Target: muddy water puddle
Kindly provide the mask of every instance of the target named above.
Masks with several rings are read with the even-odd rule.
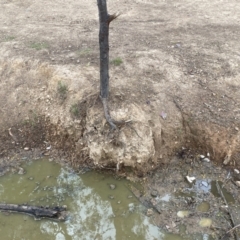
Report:
[[[151,239],[178,240],[182,239],[180,236],[172,234],[165,234],[149,220],[151,219],[145,215],[146,210],[133,195],[129,188],[129,181],[116,179],[109,175],[105,175],[95,172],[89,172],[79,175],[70,170],[65,169],[56,163],[45,160],[39,160],[24,165],[25,174],[9,174],[0,178],[0,202],[4,203],[25,204],[41,206],[58,206],[67,205],[69,213],[69,219],[65,222],[55,222],[47,219],[39,220],[35,220],[30,216],[22,214],[10,213],[4,212],[0,213],[0,229],[1,239],[27,240],[32,239],[36,240],[49,239],[60,240],[99,239]]]

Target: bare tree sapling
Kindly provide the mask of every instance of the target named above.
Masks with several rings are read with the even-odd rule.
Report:
[[[100,29],[99,30],[99,37],[100,59],[100,97],[103,104],[105,117],[107,121],[110,125],[112,129],[116,129],[116,126],[113,119],[111,117],[109,113],[108,105],[109,87],[109,26],[111,22],[119,16],[119,14],[114,14],[112,15],[108,14],[107,7],[107,0],[97,0],[98,5]]]

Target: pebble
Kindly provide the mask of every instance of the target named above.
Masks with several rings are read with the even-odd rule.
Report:
[[[29,150],[29,147],[25,147],[24,150],[27,151]]]
[[[160,114],[160,116],[163,118],[161,119],[166,119],[167,117],[167,113],[166,113],[162,111]]]
[[[203,161],[206,162],[210,162],[210,159],[208,158],[204,158]]]
[[[154,207],[157,203],[158,202],[154,199],[156,198],[152,198],[150,201]]]
[[[209,185],[206,181],[202,181],[201,184],[206,187]]]
[[[191,183],[196,180],[196,179],[197,178],[193,177],[186,176],[187,181],[190,183]]]
[[[240,172],[238,169],[234,169],[234,172],[237,174],[239,174]]]
[[[212,220],[208,218],[202,218],[199,223],[200,226],[203,227],[210,227],[212,224]]]
[[[178,211],[177,214],[177,216],[181,218],[188,217],[189,215],[189,211]]]
[[[200,155],[200,158],[203,159],[206,157],[204,155]]]
[[[237,181],[235,182],[238,187],[240,187],[240,181]]]
[[[152,190],[151,193],[152,198],[153,197],[157,197],[158,196],[158,192],[156,190]]]
[[[180,43],[176,43],[178,44],[175,44],[175,48],[181,48],[181,44]]]
[[[19,168],[18,174],[21,175],[23,175],[25,173],[23,168]]]
[[[228,206],[224,205],[222,205],[221,207],[220,205],[220,210],[226,213],[230,213],[229,212]]]
[[[147,213],[146,214],[147,216],[151,216],[153,214],[153,210],[151,209],[147,209]]]
[[[128,206],[129,208],[129,212],[132,212],[130,213],[134,212],[135,208],[134,203],[130,203]]]
[[[116,187],[116,185],[112,184],[109,185],[110,189],[114,190]]]
[[[109,194],[109,199],[114,199],[114,196],[110,195]]]

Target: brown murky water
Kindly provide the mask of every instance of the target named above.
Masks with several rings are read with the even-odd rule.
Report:
[[[129,182],[123,179],[118,180],[109,175],[105,175],[95,172],[90,172],[79,175],[70,170],[65,169],[56,163],[45,160],[41,160],[29,163],[22,167],[27,171],[24,175],[13,174],[9,174],[0,178],[0,202],[21,204],[26,203],[30,205],[55,206],[67,205],[69,212],[69,218],[65,223],[61,222],[54,222],[46,219],[37,221],[30,216],[12,213],[13,214],[0,213],[0,229],[1,239],[27,240],[32,239],[36,240],[49,239],[53,240],[105,239],[115,239],[119,240],[126,239],[136,239],[181,240],[181,236],[170,234],[165,234],[157,227],[152,224],[149,219],[144,213],[145,209],[141,206],[137,200],[128,189]]]

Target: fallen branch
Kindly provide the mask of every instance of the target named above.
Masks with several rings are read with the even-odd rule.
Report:
[[[237,228],[239,228],[240,226],[240,224],[237,225],[231,229],[227,232],[225,233],[228,234],[230,233]]]
[[[228,213],[230,217],[230,222],[231,220],[232,226],[233,228],[229,231],[225,233],[223,237],[220,239],[222,239],[233,230],[236,228],[237,228],[237,226],[231,213],[229,209],[227,209]],[[227,207],[228,207],[228,204],[226,199],[218,182],[217,180],[216,183],[217,189],[224,202]],[[236,240],[238,240],[239,239],[238,234],[236,231],[234,235]]]
[[[161,214],[161,210],[160,212],[159,210],[154,204],[149,201],[145,200],[143,195],[141,194],[140,190],[139,190],[133,186],[129,186],[128,188],[135,197],[139,200],[141,204],[147,208],[151,208],[157,212],[157,213]]]
[[[66,207],[55,207],[51,208],[39,206],[18,205],[15,204],[0,204],[0,211],[4,211],[13,212],[23,213],[34,216],[34,217],[38,219],[41,218],[48,218],[53,219],[59,221],[65,221],[67,216],[66,211]]]

